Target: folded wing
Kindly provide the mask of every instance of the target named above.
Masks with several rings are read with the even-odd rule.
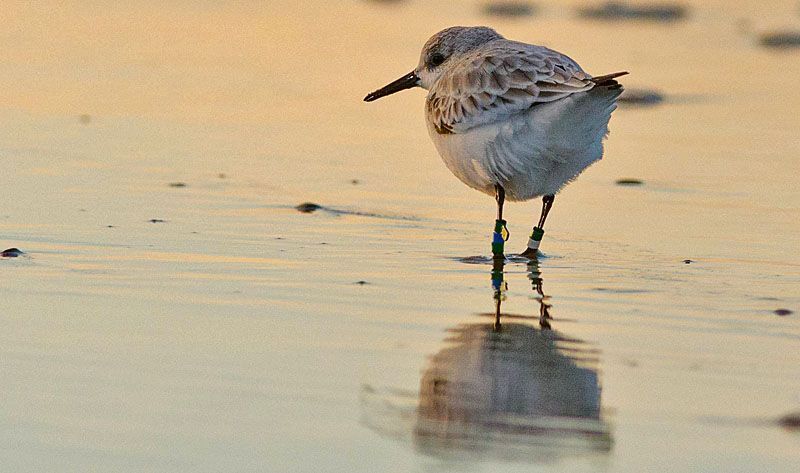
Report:
[[[589,91],[596,83],[569,57],[547,48],[504,40],[500,40],[465,56],[449,66],[430,91],[426,102],[427,112],[438,133],[462,133],[472,128],[497,121],[541,103],[551,102],[579,92]]]

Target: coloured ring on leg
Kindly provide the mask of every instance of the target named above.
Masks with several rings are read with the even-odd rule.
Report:
[[[531,235],[528,242],[528,248],[532,250],[538,250],[539,247],[544,234],[544,230],[538,227],[534,227]]]
[[[504,256],[504,244],[508,237],[508,232],[506,228],[506,220],[497,219],[495,223],[494,231],[492,237],[492,254],[496,257]]]

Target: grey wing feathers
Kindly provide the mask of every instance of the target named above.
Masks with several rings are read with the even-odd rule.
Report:
[[[558,168],[561,178],[556,179],[559,187],[574,177],[592,162],[602,157],[602,139],[608,134],[608,123],[612,112],[616,109],[617,99],[622,92],[622,86],[612,79],[602,80],[587,92],[569,96],[558,102],[541,104],[537,107],[540,112],[520,115],[519,119],[508,120],[508,125],[499,128],[496,135],[487,145],[487,153],[494,158],[489,160],[492,173],[503,181],[510,181],[513,176],[533,172],[544,177]],[[516,199],[516,188],[506,188],[507,198]],[[556,114],[558,119],[548,119]]]
[[[591,76],[586,73],[569,57],[547,48],[503,40],[467,55],[448,67],[431,90],[426,103],[428,114],[437,130],[443,133],[458,133],[527,109],[536,104],[554,101],[575,93],[589,90],[596,85]]]

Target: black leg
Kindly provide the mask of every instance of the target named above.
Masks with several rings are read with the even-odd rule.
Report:
[[[503,220],[503,208],[505,197],[505,191],[502,186],[496,185],[495,188],[496,195],[495,195],[498,208],[497,209],[497,220]]]
[[[536,258],[538,251],[538,245],[544,233],[544,224],[553,204],[555,196],[553,195],[545,195],[542,200],[543,204],[538,226],[534,227],[528,247],[520,255],[529,258]]]
[[[543,198],[543,204],[539,222],[537,227],[544,229],[545,221],[553,204],[555,196],[553,195],[545,195]]]
[[[505,198],[505,191],[501,185],[495,185],[497,208],[497,217],[494,228],[494,232],[492,238],[492,253],[494,259],[504,259],[504,244],[508,237],[508,233],[505,220],[503,220],[503,206]]]

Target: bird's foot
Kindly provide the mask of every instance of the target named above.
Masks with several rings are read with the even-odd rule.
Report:
[[[528,242],[527,248],[519,255],[532,260],[538,258],[538,249],[544,234],[544,230],[538,226],[533,228],[533,230]]]

